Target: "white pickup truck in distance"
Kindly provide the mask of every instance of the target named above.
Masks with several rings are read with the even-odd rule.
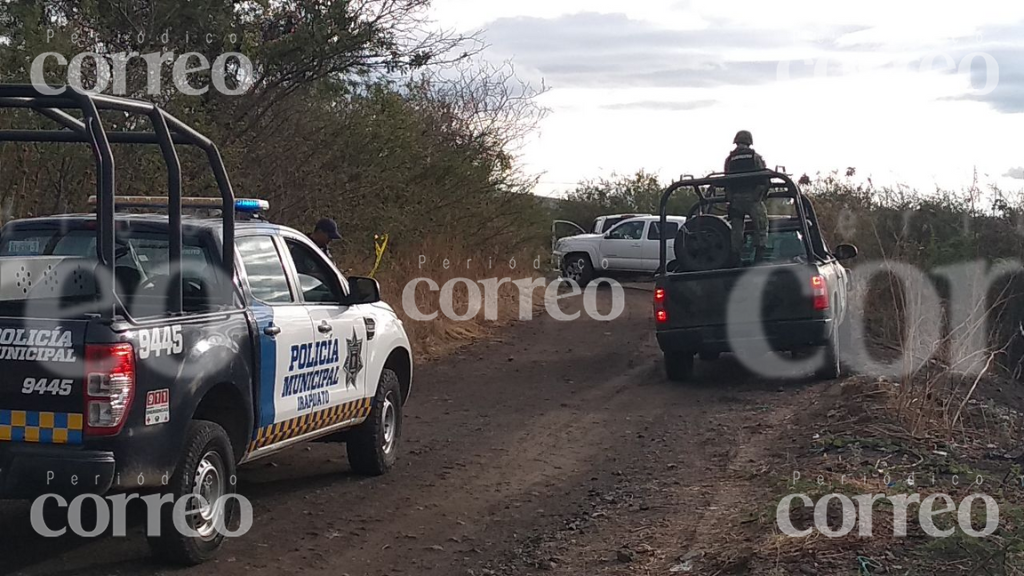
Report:
[[[617,214],[613,215],[600,216],[594,220],[590,233],[600,234],[608,231],[618,224],[626,220],[653,215],[649,214]]]
[[[553,256],[559,262],[563,278],[573,280],[583,287],[596,277],[619,274],[656,273],[660,265],[660,216],[641,216],[621,222],[603,234],[582,234],[563,238],[554,243]],[[670,255],[678,228],[687,220],[683,216],[667,216],[667,229],[668,248]]]

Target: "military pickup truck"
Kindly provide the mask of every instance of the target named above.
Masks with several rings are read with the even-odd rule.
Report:
[[[656,278],[654,297],[656,336],[663,354],[667,377],[677,382],[691,379],[696,356],[712,361],[725,352],[746,353],[748,366],[756,362],[755,351],[788,351],[800,353],[816,349],[824,350],[814,373],[821,379],[835,379],[841,374],[840,350],[843,343],[844,323],[848,321],[849,272],[840,262],[856,257],[857,248],[843,243],[831,251],[822,236],[812,204],[786,174],[767,170],[737,175],[713,174],[704,178],[682,180],[671,185],[663,194],[661,223],[666,223],[665,207],[672,194],[684,188],[692,190],[699,197],[671,252],[664,237],[660,244],[660,264],[665,272]],[[729,256],[731,226],[721,215],[727,202],[724,194],[715,194],[732,179],[759,177],[771,183],[765,200],[769,208],[768,248],[762,261],[755,264],[751,225],[748,218],[738,265]]]
[[[97,183],[96,212],[24,219],[7,223],[0,232],[0,464],[0,498],[148,491],[171,495],[174,502],[187,499],[181,515],[189,530],[181,531],[177,510],[166,504],[159,512],[160,535],[146,531],[155,553],[175,563],[195,564],[211,558],[221,545],[235,508],[222,503],[236,488],[236,467],[308,440],[344,442],[354,472],[378,476],[393,467],[401,438],[403,409],[412,385],[412,353],[402,322],[382,299],[374,279],[344,276],[304,234],[263,220],[266,201],[236,199],[216,147],[206,138],[151,103],[66,90],[63,96],[42,95],[31,86],[0,85],[0,109],[27,108],[59,123],[61,130],[0,130],[0,142],[87,143],[95,155]],[[168,167],[168,196],[115,198],[112,144],[157,144]],[[176,144],[194,145],[207,154],[221,197],[183,198]],[[106,132],[98,110],[138,115],[150,120],[154,132]],[[218,210],[212,217],[182,215],[183,208]]]

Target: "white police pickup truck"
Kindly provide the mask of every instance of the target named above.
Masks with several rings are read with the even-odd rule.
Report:
[[[395,462],[402,426],[402,407],[409,396],[412,379],[411,346],[399,318],[381,301],[375,280],[344,276],[303,233],[259,220],[235,222],[236,274],[226,277],[215,264],[222,227],[219,219],[183,217],[183,312],[168,315],[167,217],[149,214],[117,215],[116,314],[109,324],[97,315],[99,283],[81,272],[95,267],[95,215],[84,214],[16,220],[0,231],[0,273],[8,282],[0,292],[0,349],[0,367],[7,383],[0,389],[0,496],[30,498],[47,493],[164,490],[177,499],[197,491],[212,500],[232,493],[237,464],[256,460],[299,442],[328,437],[346,444],[352,470],[363,475],[384,474]],[[204,512],[192,516],[199,538],[185,538],[168,523],[152,544],[168,560],[190,564],[209,559],[222,542],[215,523],[226,520]],[[218,298],[225,287],[236,295],[229,303]],[[10,282],[14,268],[21,272],[21,285]]]
[[[156,554],[175,563],[196,564],[213,557],[239,508],[224,504],[236,490],[236,467],[308,440],[345,442],[350,466],[357,474],[380,475],[394,466],[402,431],[402,414],[412,386],[413,360],[409,339],[395,311],[382,301],[375,279],[344,276],[304,233],[263,220],[264,200],[236,200],[215,145],[153,104],[68,89],[63,98],[40,94],[32,86],[0,86],[0,106],[26,108],[65,125],[63,131],[0,130],[0,142],[87,143],[95,153],[98,195],[95,213],[68,214],[11,221],[0,230],[0,444],[0,498],[34,499],[43,495],[59,503],[72,495],[143,491],[172,497],[157,513],[158,535],[147,522],[147,535]],[[113,191],[111,143],[159,144],[169,171],[168,197],[116,197]],[[206,152],[221,193],[220,199],[183,198],[175,144],[195,145]],[[97,109],[136,113],[153,121],[155,132],[105,132]],[[220,210],[209,217],[182,215],[182,207]],[[84,121],[62,111],[77,105]],[[167,213],[139,213],[144,207]]]
[[[596,277],[619,274],[654,273],[659,270],[661,230],[658,216],[639,216],[622,221],[604,233],[581,234],[562,238],[554,243],[553,259],[559,262],[563,278],[570,279],[584,286]],[[668,216],[666,235],[670,252],[679,228],[685,221],[686,217]]]

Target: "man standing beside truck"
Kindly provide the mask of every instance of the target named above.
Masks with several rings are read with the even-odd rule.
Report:
[[[754,227],[755,262],[761,261],[765,254],[768,222],[767,213],[764,203],[764,197],[770,185],[768,178],[748,178],[725,183],[726,195],[729,201],[728,214],[731,226],[731,246],[734,261],[738,263],[743,241],[744,221],[745,215],[750,217]],[[724,173],[729,174],[757,171],[767,169],[763,158],[751,148],[753,142],[751,132],[741,129],[734,138],[735,149],[730,153],[725,162]]]
[[[322,218],[317,223],[313,231],[308,237],[315,243],[329,259],[332,255],[329,249],[329,245],[332,240],[340,240],[342,237],[334,220],[329,218]]]

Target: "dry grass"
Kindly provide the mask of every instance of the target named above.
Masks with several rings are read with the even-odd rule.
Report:
[[[426,243],[414,249],[386,252],[376,277],[380,283],[383,299],[393,307],[403,321],[418,361],[445,355],[472,342],[490,336],[495,329],[520,319],[520,289],[510,282],[498,285],[494,309],[488,310],[485,303],[488,290],[479,282],[494,279],[499,282],[542,278],[547,260],[536,251],[520,250],[515,253],[505,253],[478,251],[442,241]],[[474,282],[483,301],[476,314],[467,320],[451,319],[443,311],[441,299],[444,285],[453,279],[466,279]],[[460,317],[468,314],[470,303],[470,290],[463,281],[451,284],[451,311]],[[410,283],[418,279],[428,279],[436,283],[437,288],[425,281],[418,282],[412,290],[411,297],[421,315],[436,315],[432,320],[413,319],[403,304],[403,297]],[[373,258],[369,256],[362,258],[348,258],[343,267],[350,274],[366,274],[373,266]],[[530,302],[522,304],[534,314],[543,303],[543,290],[534,289]]]
[[[888,348],[901,356],[900,374],[887,389],[890,399],[888,406],[910,435],[920,438],[932,437],[949,438],[965,435],[967,431],[964,421],[967,406],[975,397],[979,385],[984,379],[999,375],[998,365],[1004,360],[1010,343],[1004,341],[1001,346],[992,344],[1001,340],[996,333],[1000,319],[999,314],[1008,299],[1007,290],[989,295],[979,288],[968,318],[954,325],[950,317],[949,302],[933,292],[931,296],[922,295],[922,286],[907,286],[883,274],[874,287],[860,286],[861,290],[872,295],[867,301],[868,309],[859,311],[869,324],[878,316],[884,316],[891,330],[876,335],[889,344]],[[977,346],[972,350],[967,343]]]
[[[712,551],[705,573],[732,574],[736,556],[744,557],[744,573],[772,576],[779,574],[947,574],[1020,576],[1024,571],[1024,502],[1020,492],[1020,463],[1001,455],[1020,451],[1019,416],[992,398],[970,403],[960,416],[962,432],[956,441],[942,441],[943,422],[935,422],[936,437],[924,438],[907,433],[906,420],[897,417],[891,404],[890,383],[859,376],[843,383],[840,390],[821,396],[811,409],[800,414],[782,434],[794,429],[820,431],[810,445],[799,442],[790,450],[774,452],[769,466],[776,470],[813,471],[799,480],[790,480],[787,473],[766,475],[778,481],[766,485],[762,493],[753,487],[750,503],[760,521],[741,526],[736,538],[720,537],[721,546]],[[826,494],[838,493],[851,497],[868,494],[903,495],[917,494],[923,502],[930,495],[947,494],[957,505],[972,493],[984,493],[996,500],[999,510],[999,530],[986,538],[974,538],[957,529],[948,538],[928,538],[919,516],[920,504],[912,504],[907,512],[906,537],[895,535],[893,505],[884,501],[872,505],[872,536],[859,537],[859,526],[844,537],[828,538],[816,531],[803,538],[792,538],[781,533],[775,521],[776,505],[784,495],[806,493],[815,503]],[[795,506],[789,515],[796,529],[812,527],[812,510]],[[827,523],[834,528],[840,526],[841,508],[835,500],[827,507]],[[954,516],[936,519],[940,528],[954,527]],[[976,508],[971,523],[976,529],[984,524]],[[979,397],[990,390],[978,390]],[[923,371],[941,370],[934,366]]]
[[[853,262],[854,298],[851,318],[863,326],[866,335],[903,359],[892,378],[887,406],[912,436],[949,438],[966,433],[963,420],[980,383],[991,376],[1015,373],[1018,363],[1020,307],[1014,304],[1023,288],[1016,268],[992,254],[1000,254],[977,237],[975,227],[950,228],[947,221],[970,219],[982,230],[999,227],[1003,221],[969,212],[962,205],[950,204],[912,210],[908,204],[902,212],[873,197],[849,193],[827,194],[817,202],[817,213],[827,236],[835,241],[852,241],[861,249],[861,258]]]

